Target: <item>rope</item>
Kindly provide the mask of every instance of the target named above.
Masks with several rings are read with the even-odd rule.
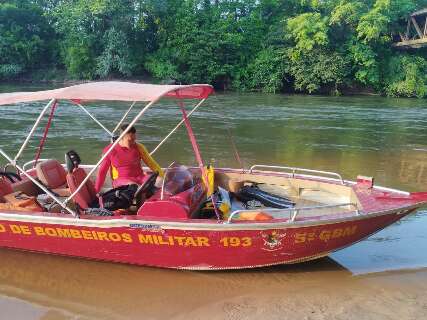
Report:
[[[57,101],[55,100],[54,104],[52,105],[50,114],[44,132],[42,139],[40,141],[39,147],[34,159],[34,163],[33,168],[35,168],[39,159],[45,143],[49,129],[51,125],[52,119],[57,105]]]

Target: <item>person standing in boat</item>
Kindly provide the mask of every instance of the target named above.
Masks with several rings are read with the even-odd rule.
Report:
[[[150,155],[144,145],[136,141],[136,131],[135,127],[131,127],[129,131],[128,131],[100,165],[96,180],[95,187],[96,192],[99,193],[103,186],[108,170],[110,170],[112,180],[113,188],[116,188],[123,185],[135,184],[142,185],[149,176],[144,173],[141,164],[141,160],[154,172],[158,172],[160,177],[164,175],[163,171],[159,165]],[[129,124],[123,124],[120,129],[123,133]],[[103,148],[103,154],[107,152],[111,145],[111,144]]]

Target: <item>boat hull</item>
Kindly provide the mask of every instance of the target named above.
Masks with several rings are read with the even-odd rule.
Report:
[[[205,224],[191,223],[176,225],[158,222],[151,222],[136,220],[117,220],[109,226],[104,224],[97,226],[96,221],[86,222],[83,218],[68,224],[69,219],[56,219],[60,222],[48,223],[22,218],[18,221],[8,220],[0,220],[0,246],[10,248],[99,260],[141,265],[181,269],[204,270],[250,268],[281,264],[296,263],[322,257],[332,252],[357,242],[395,222],[410,213],[414,209],[408,209],[375,215],[359,216],[346,220],[305,225],[292,225],[284,223],[275,225],[261,223],[254,226],[247,224],[231,224],[226,226],[217,223]]]

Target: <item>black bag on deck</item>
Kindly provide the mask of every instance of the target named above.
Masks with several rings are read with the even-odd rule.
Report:
[[[129,184],[131,185],[126,185],[115,188],[108,191],[101,195],[100,203],[102,207],[108,210],[112,211],[120,209],[128,209],[132,204],[134,197],[136,190],[137,192],[138,184]]]
[[[248,202],[252,200],[256,200],[263,204],[264,206],[269,207],[281,209],[292,208],[296,204],[290,200],[290,199],[269,193],[260,189],[255,185],[250,186],[244,186],[235,194],[238,199],[243,202]]]

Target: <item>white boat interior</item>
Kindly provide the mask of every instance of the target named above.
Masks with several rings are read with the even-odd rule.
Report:
[[[216,169],[214,174],[215,190],[219,187],[231,194],[230,213],[222,218],[230,222],[237,218],[239,213],[263,212],[267,213],[275,219],[297,219],[340,214],[357,214],[361,207],[357,197],[350,184],[345,183],[341,180],[309,175],[297,175],[280,172],[248,170],[244,171],[236,169]],[[255,208],[248,208],[240,201],[233,196],[241,187],[250,185],[255,185],[261,190],[270,194],[288,199],[293,203],[292,207],[285,209],[279,209],[262,204]],[[40,196],[40,189],[29,180],[24,180],[23,182],[13,184],[14,191],[21,191],[30,196]],[[195,168],[190,168],[193,175],[194,180],[200,180],[200,171]],[[107,191],[112,188],[111,180],[108,175],[103,191]],[[93,169],[94,165],[80,165],[88,173]],[[91,181],[95,181],[97,171],[94,171],[90,177]],[[36,175],[41,173],[31,169],[26,172]],[[61,195],[60,199],[65,199],[70,193]],[[40,163],[53,160],[41,159]],[[24,167],[29,167],[33,164],[29,162]],[[56,211],[62,209],[56,205]],[[145,172],[149,172],[149,168],[145,168]],[[36,177],[43,181],[43,177]],[[65,184],[63,188],[68,189]]]

